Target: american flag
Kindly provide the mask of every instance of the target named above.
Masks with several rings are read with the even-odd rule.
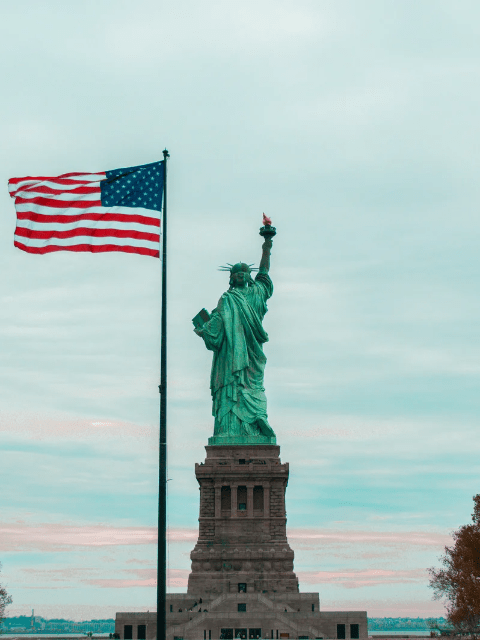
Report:
[[[119,251],[159,257],[160,223],[164,185],[164,160],[149,164],[97,173],[69,173],[54,177],[33,177],[13,178],[9,180],[9,193],[14,198],[17,215],[14,245],[20,249],[29,253],[42,254],[56,251],[97,252]]]

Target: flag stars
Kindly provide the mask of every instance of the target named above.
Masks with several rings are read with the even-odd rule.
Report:
[[[127,207],[146,207],[147,209],[161,211],[162,200],[161,189],[162,191],[163,174],[161,170],[161,162],[148,166],[133,167],[106,172],[106,180],[101,182],[101,200],[103,206],[121,205]]]

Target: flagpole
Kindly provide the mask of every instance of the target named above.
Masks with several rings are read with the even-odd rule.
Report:
[[[157,580],[157,640],[165,640],[166,636],[166,508],[166,485],[167,481],[166,468],[167,459],[166,440],[167,392],[167,159],[169,155],[168,150],[164,149],[163,154],[164,158],[163,171],[163,202],[162,233],[163,237],[162,250],[161,327],[161,348],[160,381],[159,389],[160,395],[160,421],[159,454],[158,529]]]

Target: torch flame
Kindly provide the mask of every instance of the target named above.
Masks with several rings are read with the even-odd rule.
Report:
[[[263,213],[263,225],[269,225],[269,227],[272,223],[271,219],[264,214],[266,213]]]

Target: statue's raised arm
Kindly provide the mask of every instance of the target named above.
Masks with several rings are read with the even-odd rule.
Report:
[[[276,234],[276,229],[271,224],[271,219],[264,214],[263,215],[263,222],[264,226],[260,230],[260,234],[265,238],[264,242],[262,246],[262,255],[259,267],[259,272],[264,273],[268,273],[270,268],[270,256],[273,243],[273,238]]]
[[[263,344],[269,340],[261,324],[267,310],[267,301],[273,293],[273,284],[269,275],[272,240],[277,231],[271,225],[271,220],[264,215],[260,233],[264,238],[261,261],[254,281],[251,276],[252,266],[241,262],[221,269],[230,273],[229,288],[221,297],[210,318],[196,332],[204,341],[207,348],[213,352],[213,359],[210,384],[213,404],[212,413],[215,418],[213,438],[208,439],[210,445],[247,444],[276,444],[275,435],[268,422],[265,391],[263,382],[266,358],[263,352]]]

